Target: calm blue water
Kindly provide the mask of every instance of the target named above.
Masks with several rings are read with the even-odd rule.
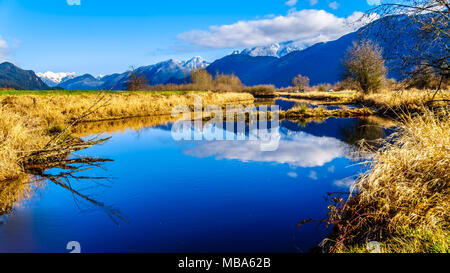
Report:
[[[337,119],[331,118],[324,122],[303,124],[283,120],[280,128],[281,138],[279,148],[272,152],[263,152],[254,143],[246,141],[193,141],[177,142],[172,139],[169,125],[114,133],[110,142],[78,152],[83,155],[107,158],[115,161],[104,164],[105,170],[97,168],[84,172],[83,175],[111,177],[110,182],[101,180],[102,186],[90,181],[71,181],[72,187],[113,209],[120,211],[126,222],[118,220],[118,225],[109,217],[105,210],[73,196],[70,192],[50,182],[39,189],[30,201],[16,208],[14,213],[6,217],[0,228],[0,252],[68,252],[65,245],[70,241],[79,241],[83,252],[306,252],[320,242],[328,232],[325,228],[310,224],[297,228],[298,222],[305,218],[321,219],[327,212],[326,193],[347,191],[353,177],[361,171],[361,166],[348,155],[355,138],[359,138],[363,122],[357,119]]]

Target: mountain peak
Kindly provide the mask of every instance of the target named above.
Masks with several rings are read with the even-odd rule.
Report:
[[[183,61],[180,63],[182,67],[183,67],[189,70],[197,69],[201,69],[206,68],[209,64],[209,63],[205,61],[202,57],[198,56],[196,56],[186,61]]]
[[[0,64],[0,87],[5,88],[11,88],[21,90],[26,89],[31,90],[35,90],[48,89],[49,87],[38,77],[36,75],[33,71],[29,70],[24,70],[9,62],[4,62]]]
[[[12,67],[16,67],[13,63],[6,61],[2,63],[1,62],[0,66]]]
[[[246,55],[254,57],[263,56],[267,56],[276,57],[280,58],[294,51],[299,51],[304,49],[316,43],[314,42],[309,43],[302,41],[287,41],[279,43],[273,43],[268,45],[262,46],[258,46],[251,48],[246,48],[241,51],[235,51],[231,54],[239,54]]]
[[[63,81],[65,81],[76,77],[76,73],[72,72],[58,72],[46,71],[48,72],[40,73],[36,73],[37,76],[45,83],[51,87],[53,87],[59,84]]]

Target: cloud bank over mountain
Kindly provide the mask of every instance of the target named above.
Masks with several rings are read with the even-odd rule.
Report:
[[[273,18],[267,19],[244,21],[239,21],[233,24],[217,26],[210,26],[208,31],[200,30],[193,30],[178,35],[178,39],[192,46],[211,49],[249,47],[258,46],[281,42],[294,40],[306,45],[311,45],[320,42],[324,42],[334,40],[348,33],[355,31],[372,20],[378,18],[375,16],[370,19],[361,19],[364,13],[356,11],[348,17],[338,17],[323,10],[308,9],[298,11],[294,10],[290,12],[285,16],[278,16]]]

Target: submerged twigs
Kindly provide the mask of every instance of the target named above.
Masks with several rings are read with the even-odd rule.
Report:
[[[104,101],[105,97],[106,97],[107,93],[103,91],[97,95],[97,97],[94,101],[94,103],[84,112],[79,116],[72,121],[72,123],[65,127],[61,132],[56,135],[45,145],[44,149],[50,146],[55,142],[61,138],[70,128],[74,126],[87,116],[93,113],[100,108],[106,106],[106,105],[108,101]],[[102,105],[100,103],[103,101]]]

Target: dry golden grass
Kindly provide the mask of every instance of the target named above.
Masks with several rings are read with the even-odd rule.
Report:
[[[298,93],[278,92],[277,95],[283,97],[301,99],[313,100],[334,101],[339,101],[342,103],[349,103],[349,99],[354,97],[356,93],[351,91],[334,92],[330,92],[310,91],[312,92]]]
[[[329,110],[322,108],[308,108],[307,105],[301,105],[287,111],[280,111],[279,116],[280,118],[295,119],[313,118],[330,117],[348,117],[369,116],[375,114],[374,111],[367,108],[359,108],[351,109],[345,108],[341,109]]]
[[[135,118],[119,119],[103,121],[88,122],[84,122],[79,124],[72,129],[72,134],[79,137],[97,134],[123,132],[127,130],[134,130],[136,131],[148,127],[153,127],[159,125],[164,125],[176,121],[180,118],[178,117],[173,118],[169,115],[157,115],[159,116],[139,117]]]
[[[10,212],[12,210],[13,206],[19,204],[23,201],[27,200],[33,195],[34,189],[36,185],[29,184],[29,179],[28,175],[22,175],[17,177],[13,180],[0,183],[0,216]]]
[[[69,95],[62,93],[43,95],[8,95],[0,96],[0,181],[12,179],[23,174],[20,162],[21,157],[33,151],[43,148],[50,139],[52,134],[60,132],[69,124],[85,113],[98,101],[94,111],[82,121],[93,120],[108,120],[132,117],[139,117],[170,114],[174,106],[181,105],[193,106],[195,96],[201,98],[204,105],[209,104],[222,105],[253,101],[253,96],[245,93],[214,93],[210,92],[177,94],[170,94],[166,95],[141,92],[119,93],[108,93],[101,101],[102,95],[97,92],[92,94],[86,93],[74,95]]]
[[[366,242],[374,240],[381,242],[382,252],[449,252],[450,224],[450,121],[448,113],[439,116],[427,110],[423,110],[426,114],[415,117],[408,116],[401,127],[397,137],[375,153],[368,172],[360,177],[356,184],[358,193],[346,203],[334,219],[337,223],[333,242],[332,251],[341,252],[359,252],[364,251]]]
[[[450,99],[450,92],[438,92],[434,97],[434,92],[420,91],[406,91],[396,92],[386,91],[381,93],[365,95],[353,92],[317,92],[293,93],[279,92],[278,95],[283,97],[306,100],[313,101],[317,104],[328,105],[358,104],[378,110],[378,115],[399,118],[406,113],[422,113],[427,109],[435,109],[447,106]],[[430,103],[431,99],[435,102]]]
[[[29,151],[38,149],[51,139],[40,126],[40,122],[37,118],[29,117],[25,118],[7,109],[0,107],[0,181],[9,180],[16,178],[18,174],[21,174],[22,170],[21,166],[18,164],[20,157],[24,155]]]
[[[352,103],[360,103],[366,106],[374,107],[387,115],[399,115],[405,113],[421,113],[425,108],[426,110],[427,103],[433,99],[434,92],[418,92],[405,91],[401,92],[388,92],[376,94],[364,95],[358,95],[354,97]],[[438,92],[434,98],[437,102],[429,106],[433,106],[446,105],[450,99],[450,92]],[[446,102],[440,102],[442,101],[448,101]]]
[[[87,117],[88,120],[102,120],[122,118],[167,114],[171,113],[173,107],[179,105],[193,105],[194,98],[198,97],[202,99],[203,104],[215,104],[222,105],[246,101],[253,101],[253,96],[246,93],[214,93],[210,92],[196,93],[188,93],[181,95],[176,94],[164,95],[141,92],[132,92],[128,93],[108,93],[105,98],[100,104],[104,104],[104,108],[103,106]],[[73,120],[81,115],[91,107],[101,94],[82,94],[78,95],[64,95],[32,96],[28,95],[16,96],[0,96],[0,103],[5,108],[21,116],[29,116],[39,118],[48,125],[62,125]]]

